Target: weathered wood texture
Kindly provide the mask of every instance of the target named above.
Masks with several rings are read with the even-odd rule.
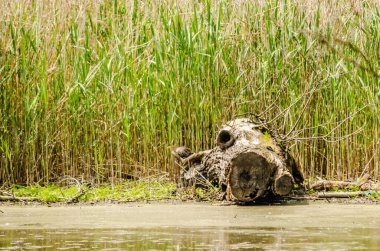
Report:
[[[217,146],[213,149],[196,153],[192,153],[187,147],[178,147],[173,152],[176,162],[181,167],[180,176],[180,185],[185,186],[199,185],[198,186],[220,185],[228,200],[247,201],[251,201],[269,194],[284,196],[290,193],[295,183],[301,184],[304,181],[302,175],[290,154],[277,142],[275,138],[248,119],[243,118],[230,121],[223,126],[217,136],[216,142]]]
[[[368,179],[370,178],[368,174],[367,174],[355,181],[340,181],[324,180],[320,180],[311,185],[310,189],[317,191],[321,191],[322,190],[327,191],[345,189],[351,190],[349,189],[358,189],[362,191],[380,191],[380,182]]]
[[[317,197],[320,198],[327,198],[325,199],[332,198],[352,198],[357,197],[366,196],[369,194],[363,191],[356,191],[354,192],[321,192],[317,194]]]

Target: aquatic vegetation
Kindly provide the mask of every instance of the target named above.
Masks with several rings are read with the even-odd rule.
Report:
[[[194,151],[212,148],[219,125],[237,116],[257,114],[271,126],[286,136],[288,145],[306,175],[343,179],[367,172],[377,179],[380,173],[380,93],[379,89],[380,59],[380,5],[378,1],[269,1],[185,1],[181,0],[147,1],[65,1],[61,0],[28,2],[0,0],[0,103],[0,184],[47,184],[58,181],[64,176],[94,178],[96,184],[109,183],[117,188],[115,180],[136,177],[149,177],[164,173],[174,178],[180,173],[171,162],[171,146],[186,145]],[[117,196],[105,188],[87,196]],[[57,192],[56,198],[63,196]]]
[[[81,190],[85,189],[86,191],[83,195],[78,198],[78,202],[88,202],[117,201],[121,202],[134,201],[159,200],[174,199],[175,195],[174,191],[175,187],[174,183],[170,181],[148,180],[138,180],[136,181],[127,181],[113,186],[110,184],[104,184],[92,187],[88,187],[88,185],[84,185],[79,187],[74,185],[64,186],[59,186],[52,184],[45,186],[34,185],[32,186],[23,186],[15,185],[10,191],[17,197],[35,198],[39,201],[46,202],[68,202],[72,198],[78,194]]]
[[[36,198],[40,201],[47,202],[61,202],[66,201],[70,198],[75,196],[79,190],[75,186],[61,187],[51,184],[52,185],[44,186],[35,185],[29,186],[25,186],[15,185],[11,190],[14,196],[19,197],[24,197],[29,198],[31,197]]]

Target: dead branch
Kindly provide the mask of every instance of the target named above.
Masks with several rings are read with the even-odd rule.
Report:
[[[367,192],[361,191],[358,191],[354,192],[321,192],[317,194],[318,198],[350,198],[362,196],[366,196],[367,194]]]
[[[79,192],[73,197],[68,201],[65,203],[69,204],[78,203],[80,198],[81,197],[87,193],[90,189],[92,186],[92,184],[91,183],[87,183],[85,187],[87,187],[83,189],[81,185]]]
[[[351,42],[342,40],[338,38],[334,38],[333,41],[337,43],[345,46],[350,48],[353,51],[359,54],[364,61],[368,65],[366,66],[358,62],[357,59],[358,58],[354,59],[349,58],[342,53],[338,51],[334,45],[326,38],[321,38],[319,39],[320,43],[325,45],[332,51],[338,55],[343,59],[351,63],[362,70],[367,72],[378,78],[380,78],[380,74],[376,71],[366,55],[357,46]]]
[[[320,180],[313,184],[310,188],[317,191],[323,190],[327,191],[335,189],[351,189],[358,186],[358,184],[353,182],[345,181],[338,181],[324,180]]]
[[[38,201],[42,201],[36,197],[23,197],[7,196],[0,196],[0,201],[17,202],[27,202]]]
[[[338,181],[324,180],[320,180],[311,185],[310,189],[318,191],[324,190],[325,191],[330,191],[336,189],[358,189],[362,191],[370,191],[368,190],[376,191],[380,191],[380,182],[377,182],[369,179],[369,175],[367,174],[362,177],[356,181],[352,182],[350,181]]]

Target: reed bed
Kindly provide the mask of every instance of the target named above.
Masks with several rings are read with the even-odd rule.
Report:
[[[213,147],[218,126],[229,119],[241,116],[252,117],[256,114],[279,132],[307,176],[343,179],[355,178],[366,172],[378,179],[380,168],[380,5],[378,1],[345,0],[341,1],[276,1],[216,0],[193,1],[177,0],[126,1],[54,0],[14,1],[0,0],[0,184],[27,183],[25,184],[57,182],[62,176],[93,178],[99,183],[137,177],[159,177],[165,175],[175,178],[179,171],[173,166],[170,152],[173,146],[186,145],[195,151]]]

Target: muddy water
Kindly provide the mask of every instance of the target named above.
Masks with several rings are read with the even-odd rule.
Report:
[[[156,204],[58,207],[10,207],[0,206],[0,249],[7,250],[52,250],[155,250],[230,250],[234,249],[261,250],[380,250],[380,205],[352,205],[312,203],[308,205],[254,206],[247,207],[237,206],[217,206],[202,204]]]

